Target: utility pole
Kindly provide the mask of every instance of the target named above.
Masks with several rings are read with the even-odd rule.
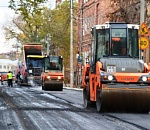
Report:
[[[74,75],[73,62],[73,0],[70,0],[70,19],[71,17],[70,24],[70,87],[73,88]]]
[[[145,0],[141,0],[140,9],[140,24],[142,24],[145,20]]]
[[[82,57],[82,59],[83,60],[82,54],[82,49],[83,35],[83,8],[84,0],[82,0],[81,7],[81,28],[80,41],[80,49],[79,53],[80,51],[79,56]],[[81,64],[79,70],[80,68],[79,73],[79,85],[81,85],[82,75],[82,63],[83,61],[82,62],[81,60]]]
[[[141,1],[140,6],[140,26],[145,20],[145,0],[141,0],[140,3]],[[139,58],[142,59],[143,59],[143,55],[144,51],[141,51],[139,48]]]

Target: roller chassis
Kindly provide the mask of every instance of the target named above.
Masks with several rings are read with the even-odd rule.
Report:
[[[44,66],[43,71],[41,75],[42,86],[42,90],[57,91],[62,91],[63,89],[64,74],[63,71],[63,61],[62,63],[63,59],[62,56],[52,55],[48,55],[50,56],[45,56],[44,59]]]
[[[139,25],[134,24],[130,24],[117,22],[117,23],[112,22],[93,26],[91,29],[91,33],[92,41],[91,45],[92,47],[90,53],[89,58],[83,68],[82,75],[83,98],[85,107],[89,106],[92,101],[96,104],[97,111],[100,112],[110,110],[125,110],[129,111],[136,112],[148,113],[150,109],[150,68],[150,64],[144,63],[144,61],[139,58],[139,42],[138,44],[139,38],[138,33]]]
[[[88,68],[89,68],[90,65],[88,64],[84,70],[86,70],[83,75],[84,75],[82,78],[84,77],[83,90],[83,96],[84,106],[85,108],[89,108],[93,106],[94,103],[98,112],[111,111],[123,111],[132,112],[145,113],[149,113],[150,107],[150,88],[149,84],[141,84],[134,83],[136,84],[124,83],[126,82],[122,83],[117,82],[113,83],[107,82],[102,82],[101,79],[100,71],[95,74],[91,73]],[[97,69],[99,70],[103,69],[101,68]],[[117,99],[120,98],[120,100]],[[88,74],[90,75],[85,75]],[[118,94],[118,98],[117,96]],[[105,96],[105,100],[104,98]]]
[[[56,91],[62,91],[63,89],[63,81],[58,81],[60,82],[56,81],[45,81],[43,78],[42,85],[42,90]]]

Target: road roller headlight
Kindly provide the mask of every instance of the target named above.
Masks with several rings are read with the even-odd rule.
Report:
[[[113,83],[117,81],[115,76],[113,74],[102,72],[100,72],[101,77],[100,81],[106,83]]]
[[[142,77],[142,81],[145,81],[143,82],[147,81],[147,77],[143,76],[145,77]]]
[[[47,79],[50,79],[50,76],[47,76]]]
[[[108,80],[111,80],[109,81],[113,80],[113,76],[111,75],[109,75],[108,78]]]
[[[59,77],[58,75],[58,79],[61,79],[60,75]]]
[[[32,70],[29,70],[29,73],[32,73]]]

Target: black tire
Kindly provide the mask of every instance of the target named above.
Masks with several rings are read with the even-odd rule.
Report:
[[[98,112],[101,112],[101,92],[99,88],[97,88],[96,97],[96,108]]]
[[[149,114],[150,110],[148,109],[146,110],[144,110],[143,113],[145,114]]]
[[[42,90],[44,90],[43,84],[42,86]]]
[[[148,114],[150,111],[149,109],[143,109],[136,111],[139,113],[145,114]]]
[[[63,87],[62,88],[61,86],[60,91],[63,91]]]
[[[89,108],[91,104],[90,97],[90,90],[89,81],[87,84],[87,87],[83,89],[83,96],[84,106],[85,108]]]

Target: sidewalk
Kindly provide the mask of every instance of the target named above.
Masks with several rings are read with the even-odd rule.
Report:
[[[65,84],[64,83],[63,88],[71,89],[80,90],[82,90],[82,88],[78,86],[73,85],[75,86],[72,88],[70,86],[70,84]]]

